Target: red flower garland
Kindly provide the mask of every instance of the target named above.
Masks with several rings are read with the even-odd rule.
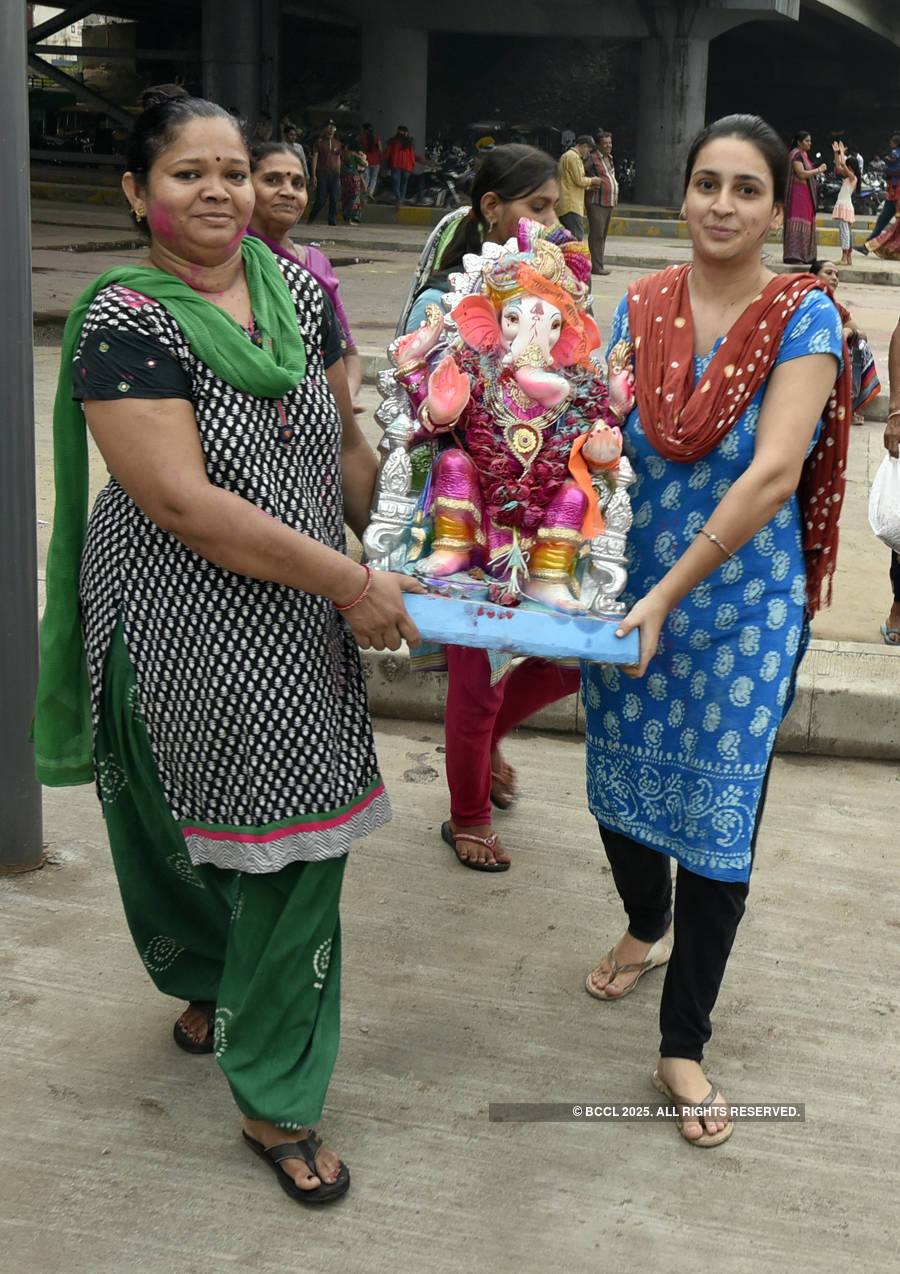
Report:
[[[581,368],[569,369],[568,376],[576,389],[567,409],[557,422],[545,431],[539,453],[527,471],[510,450],[503,435],[503,427],[492,414],[483,398],[487,378],[494,373],[493,360],[465,348],[458,356],[460,370],[469,375],[472,385],[472,394],[464,415],[463,449],[470,455],[478,470],[489,519],[498,525],[518,528],[530,536],[542,525],[547,506],[569,475],[568,460],[573,440],[601,419],[610,426],[620,423],[609,406],[606,387],[596,374]]]

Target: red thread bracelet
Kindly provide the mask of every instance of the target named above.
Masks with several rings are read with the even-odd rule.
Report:
[[[361,563],[367,574],[367,579],[362,589],[356,598],[346,605],[339,605],[335,603],[336,609],[341,612],[345,612],[359,604],[366,596],[370,590],[373,580],[374,572],[371,566],[366,563]]]

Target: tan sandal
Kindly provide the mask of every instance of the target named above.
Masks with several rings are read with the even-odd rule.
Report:
[[[498,842],[497,834],[493,833],[488,837],[480,837],[476,835],[464,832],[453,832],[450,822],[446,821],[441,828],[441,837],[454,851],[459,862],[464,866],[473,870],[493,873],[507,871],[511,863],[496,861],[492,863],[481,862],[462,857],[457,846],[458,841],[468,841],[478,844],[487,849],[490,853],[495,854]]]
[[[619,994],[607,994],[605,988],[597,988],[593,983],[593,976],[600,968],[600,964],[591,970],[587,976],[585,983],[586,990],[595,998],[609,1002],[621,1000],[634,990],[641,976],[653,968],[663,965],[669,960],[672,950],[672,932],[671,928],[664,936],[650,947],[644,962],[618,965],[614,955],[614,948],[611,948],[606,958],[611,970],[610,982],[614,981],[619,974],[628,973],[636,973],[634,981]]]
[[[720,1095],[715,1086],[711,1086],[707,1095],[702,1101],[692,1102],[680,1095],[676,1094],[655,1070],[650,1078],[654,1087],[672,1101],[682,1113],[675,1116],[677,1129],[689,1144],[702,1148],[710,1148],[721,1144],[731,1136],[734,1130],[734,1123],[729,1113],[727,1120],[726,1127],[715,1133],[704,1132],[697,1138],[688,1138],[684,1132],[684,1121],[683,1111],[686,1106],[693,1110],[703,1107],[707,1108],[721,1105],[725,1110],[724,1099],[717,1103],[716,1098]],[[690,1122],[702,1122],[704,1115],[689,1115]]]

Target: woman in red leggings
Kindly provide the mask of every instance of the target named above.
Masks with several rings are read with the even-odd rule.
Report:
[[[445,650],[449,676],[445,715],[446,770],[451,801],[451,819],[442,826],[442,838],[452,845],[461,863],[476,870],[506,871],[511,863],[509,855],[492,826],[491,805],[507,810],[517,797],[515,773],[502,754],[500,743],[511,730],[543,707],[580,689],[580,670],[538,658],[527,658],[491,686],[491,667],[485,650],[448,645]]]
[[[448,645],[445,650],[448,684],[445,719],[447,781],[450,791],[450,819],[442,825],[442,838],[453,847],[460,862],[476,871],[507,871],[511,858],[492,825],[492,806],[507,810],[517,798],[516,775],[504,757],[500,746],[507,733],[544,706],[580,690],[580,669],[530,657],[500,675],[492,673],[487,651]],[[424,252],[399,327],[400,332],[417,328],[429,303],[440,303],[441,295],[449,290],[449,273],[460,269],[464,253],[479,253],[484,242],[503,243],[515,234],[519,219],[525,216],[549,226],[557,223],[557,161],[534,147],[514,144],[495,148],[484,156],[472,185],[472,207],[450,215],[437,227]]]

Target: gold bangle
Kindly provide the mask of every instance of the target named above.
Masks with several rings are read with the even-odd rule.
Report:
[[[704,534],[725,556],[728,560],[734,560],[736,555],[728,549],[718,536],[704,528],[700,528],[700,533]]]
[[[447,432],[455,428],[458,422],[460,413],[451,421],[442,424],[438,424],[432,421],[426,398],[419,409],[418,416],[421,424],[431,433]]]
[[[412,360],[395,368],[393,373],[396,379],[402,376],[408,376],[426,366],[427,366],[426,359]]]

